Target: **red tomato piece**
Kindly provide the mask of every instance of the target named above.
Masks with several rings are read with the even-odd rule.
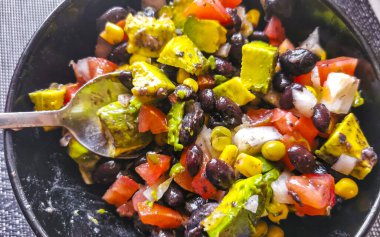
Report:
[[[229,8],[234,8],[241,4],[242,2],[242,0],[220,0],[221,3],[224,7]]]
[[[138,213],[141,221],[145,224],[157,226],[163,229],[179,228],[178,227],[182,225],[183,218],[180,213],[170,208],[153,203],[152,207],[149,203],[145,202],[140,202],[138,205]]]
[[[190,15],[196,16],[197,18],[202,19],[207,19],[220,21],[219,22],[224,25],[227,25],[231,23],[231,18],[229,14],[227,13],[225,8],[219,0],[194,0],[188,7],[185,11],[185,15],[189,16]]]
[[[78,83],[72,84],[74,83],[70,83],[66,85],[66,91],[65,95],[64,102],[65,105],[70,102],[73,97],[76,93],[82,86],[82,85]]]
[[[315,126],[311,118],[303,117],[301,117],[295,124],[294,130],[299,132],[308,142],[311,147],[314,143],[314,140],[319,133],[319,132]]]
[[[265,109],[260,109],[254,110],[256,109],[249,108],[247,112],[247,115],[251,118],[252,122],[251,125],[254,126],[265,126],[271,124],[271,121],[274,113],[273,110]]]
[[[212,89],[215,85],[215,82],[213,78],[211,77],[213,76],[207,75],[202,75],[197,78],[198,85],[200,90],[208,89]]]
[[[185,167],[185,171],[182,172],[178,174],[174,177],[174,181],[182,188],[186,190],[191,192],[195,192],[193,187],[192,184],[193,178],[190,174],[186,168],[186,164],[185,162],[187,154],[189,147],[186,147],[182,152],[180,160],[181,165],[184,167]]]
[[[127,202],[128,203],[123,204],[116,209],[118,210],[116,210],[121,217],[130,217],[128,218],[132,217],[135,212],[132,201],[131,200]]]
[[[321,85],[325,84],[324,83],[327,79],[329,73],[334,72],[342,72],[349,75],[353,76],[355,72],[358,63],[358,59],[349,57],[337,57],[339,58],[330,59],[318,62],[316,66],[317,66],[319,74],[320,80]]]
[[[300,215],[327,215],[330,208],[334,206],[335,202],[335,198],[334,187],[335,184],[334,179],[330,174],[307,174],[300,176],[292,176],[287,182],[287,186],[290,192],[297,196],[299,200],[297,200],[298,205],[296,205],[297,211]]]
[[[150,131],[154,134],[158,134],[163,133],[168,131],[167,119],[166,118],[165,114],[160,110],[150,105],[143,105],[140,109],[139,115],[138,118],[138,128],[139,132],[145,132]]]
[[[158,154],[158,163],[156,164],[151,161],[148,158],[148,162],[142,164],[136,167],[135,170],[140,176],[140,177],[146,181],[148,185],[152,185],[156,183],[156,182],[165,172],[169,170],[171,161],[171,157],[169,156]]]
[[[194,178],[192,182],[192,186],[194,189],[195,193],[199,194],[202,198],[207,199],[211,198],[216,196],[217,192],[217,190],[211,182],[207,179],[205,169],[205,164]]]
[[[284,27],[283,27],[280,19],[275,16],[272,16],[265,29],[264,32],[268,37],[271,45],[277,46],[281,45],[281,44],[285,39],[286,38],[285,31]]]
[[[121,205],[126,203],[139,188],[139,184],[137,183],[133,180],[126,176],[119,176],[118,178],[105,193],[102,198],[108,203],[116,206],[117,207],[121,206]]]
[[[118,67],[118,65],[114,63],[103,58],[90,57],[79,60],[77,63],[72,63],[75,75],[77,79],[78,83],[83,84],[92,79],[98,76],[115,71]]]
[[[281,134],[285,134],[292,133],[295,125],[298,119],[296,116],[295,116],[290,112],[276,108],[276,109],[273,110],[273,116],[271,121],[276,128],[278,129]]]
[[[133,195],[132,200],[133,207],[135,211],[138,211],[138,203],[147,201],[147,199],[144,195],[143,193],[148,187],[149,186],[144,186],[142,187]]]
[[[308,72],[310,73],[302,74],[304,75],[297,76],[294,78],[294,82],[305,86],[313,86],[313,84],[311,80],[311,76],[312,72]]]

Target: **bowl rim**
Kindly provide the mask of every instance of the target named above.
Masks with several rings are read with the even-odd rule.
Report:
[[[8,130],[4,130],[4,155],[7,169],[12,188],[18,204],[27,221],[34,233],[38,236],[48,236],[31,208],[30,204],[27,200],[20,181],[16,167],[14,156],[12,133]],[[18,61],[11,80],[8,91],[4,112],[11,112],[12,105],[14,101],[15,93],[20,80],[19,76],[23,70],[23,66],[31,54],[32,49],[36,46],[38,41],[57,16],[73,3],[74,0],[65,0],[57,6],[49,15],[39,27],[30,39],[23,51]],[[369,45],[359,27],[355,25],[352,19],[332,0],[318,0],[323,4],[333,11],[345,24],[350,31],[352,31],[358,42],[368,55],[371,63],[374,68],[377,78],[380,78],[380,59],[375,56],[374,49]],[[380,211],[380,193],[378,193],[377,197],[359,230],[358,231],[355,236],[358,237],[364,237],[368,235]],[[379,21],[374,21],[371,23],[380,25]],[[370,4],[366,3],[358,2],[357,4]]]

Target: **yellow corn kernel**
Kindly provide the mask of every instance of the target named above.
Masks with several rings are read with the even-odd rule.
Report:
[[[265,237],[267,235],[268,231],[268,226],[266,222],[261,220],[257,223],[257,224],[255,228],[255,233],[251,236],[254,237]]]
[[[190,74],[186,71],[185,70],[180,68],[178,71],[177,76],[177,83],[182,84],[183,84],[184,80],[188,78],[190,78]]]
[[[357,185],[356,182],[349,178],[342,178],[342,179],[338,181],[335,185],[335,192],[336,194],[344,199],[351,199],[358,195],[359,190]]]
[[[260,11],[257,10],[257,9],[253,9],[249,11],[246,14],[246,19],[250,22],[251,22],[254,27],[256,28],[258,26],[260,18]]]
[[[198,92],[198,88],[199,89],[197,81],[195,81],[195,80],[191,78],[188,78],[184,80],[183,83],[185,85],[190,87],[195,93]]]
[[[268,214],[268,218],[273,222],[279,224],[281,220],[287,219],[289,211],[289,209],[287,205],[286,204],[276,203],[270,203],[267,208]]]
[[[124,37],[124,30],[120,27],[117,25],[110,22],[107,22],[105,29],[100,35],[102,38],[112,45],[118,44],[119,43],[123,41]]]
[[[262,171],[262,165],[263,167],[262,161],[254,157],[244,153],[240,153],[236,160],[235,167],[236,171],[237,170],[242,174],[247,177],[251,177],[255,175],[260,174]]]
[[[128,64],[124,64],[120,66],[117,68],[117,71],[129,71],[129,69],[130,65]]]
[[[267,237],[283,237],[285,236],[284,232],[279,226],[273,225],[269,227],[269,229]]]
[[[237,154],[238,154],[238,150],[237,146],[233,145],[227,145],[223,150],[219,157],[219,159],[223,160],[224,161],[231,166],[233,166],[235,162]]]
[[[313,87],[309,86],[306,86],[306,89],[310,91],[317,99],[318,97],[318,95],[316,91]]]
[[[133,54],[130,59],[130,65],[131,65],[135,62],[146,62],[150,64],[151,62],[151,58],[146,57],[141,55],[135,54]]]

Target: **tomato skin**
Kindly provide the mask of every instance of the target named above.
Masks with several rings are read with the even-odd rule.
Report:
[[[270,41],[270,44],[276,46],[280,46],[283,41],[286,39],[285,30],[280,19],[275,16],[272,16],[265,29],[264,32],[268,37]]]
[[[258,126],[265,126],[271,124],[271,121],[274,113],[273,110],[265,109],[260,109],[254,110],[256,109],[249,108],[247,112],[247,115],[251,118],[252,122],[251,125],[255,127]]]
[[[132,217],[135,212],[135,210],[134,210],[132,201],[131,200],[127,202],[128,203],[123,204],[116,209],[118,210],[116,210],[121,217],[130,217],[128,218]]]
[[[273,110],[273,116],[271,121],[281,134],[285,134],[292,133],[294,129],[295,124],[297,121],[299,119],[290,112],[276,108],[276,109]]]
[[[302,215],[329,215],[329,208],[333,207],[335,203],[335,199],[334,186],[335,185],[334,178],[329,174],[308,174],[300,176],[291,176],[287,182],[287,186],[290,192],[291,192],[298,196],[300,202],[296,206],[297,214]]]
[[[334,72],[342,72],[349,75],[353,76],[355,72],[358,63],[358,59],[349,57],[338,57],[336,58],[330,59],[318,62],[316,65],[318,69],[320,80],[320,84],[322,87],[324,83],[327,79],[329,73]]]
[[[114,205],[118,207],[126,203],[139,188],[139,184],[137,183],[133,180],[126,176],[119,176],[117,180],[113,183],[103,196],[102,198],[108,203]]]
[[[219,22],[224,25],[227,25],[231,23],[231,18],[222,4],[219,0],[194,0],[188,7],[185,11],[185,15],[189,16],[192,15],[200,19],[207,19],[220,21]]]
[[[133,195],[132,200],[133,207],[135,211],[138,211],[138,203],[147,201],[147,199],[144,195],[143,193],[148,187],[149,186],[144,186],[142,187]]]
[[[234,8],[241,4],[242,2],[242,0],[220,0],[221,3],[224,7],[229,8]]]
[[[310,146],[313,146],[314,142],[314,140],[319,133],[319,132],[315,126],[311,118],[303,117],[301,117],[295,124],[294,130],[299,132],[308,142]]]
[[[76,93],[82,86],[82,85],[78,83],[72,84],[74,83],[70,83],[66,85],[66,91],[65,95],[64,102],[65,105],[70,102],[73,97]]]
[[[294,78],[294,82],[305,86],[313,86],[313,84],[311,80],[312,72],[308,72],[310,73],[303,74],[299,76],[297,76]]]
[[[178,174],[174,177],[174,181],[182,188],[190,192],[195,192],[195,191],[192,185],[193,179],[193,178],[187,170],[185,160],[186,160],[187,152],[190,146],[189,146],[183,149],[180,159],[181,166],[182,165],[185,169],[184,171]]]
[[[169,170],[171,161],[171,157],[169,156],[158,154],[159,162],[156,164],[151,161],[148,158],[148,162],[142,164],[136,167],[135,170],[140,176],[140,177],[146,181],[149,186],[150,186],[154,185],[159,178],[167,171]]]
[[[155,203],[151,206],[146,202],[141,202],[139,203],[138,204],[138,213],[141,221],[145,224],[157,226],[163,229],[166,229],[177,228],[181,226],[183,219],[183,218],[180,213],[172,209]]]
[[[143,133],[144,132],[151,131],[153,135],[154,134],[158,134],[163,133],[168,131],[167,119],[166,118],[165,114],[160,110],[150,105],[143,105],[140,109],[139,115],[138,118],[138,128],[139,132]]]
[[[198,85],[200,90],[209,89],[213,89],[211,88],[215,87],[215,82],[211,75],[202,75],[200,77],[199,75],[197,79]]]
[[[214,197],[217,193],[217,190],[213,184],[207,179],[205,170],[205,166],[203,167],[202,167],[198,173],[194,178],[192,182],[192,186],[194,189],[195,193],[196,193],[202,197],[202,198],[207,199]]]
[[[118,67],[118,65],[110,61],[103,58],[90,57],[86,57],[88,58],[81,59],[76,63],[72,63],[75,75],[77,79],[78,83],[83,84],[96,77],[101,75],[115,71]]]

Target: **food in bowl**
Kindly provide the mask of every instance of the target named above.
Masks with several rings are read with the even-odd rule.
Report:
[[[264,8],[268,22],[262,30],[259,25],[260,13],[257,9],[246,9],[237,1],[176,1],[156,11],[148,7],[141,12],[117,7],[111,9],[98,19],[99,36],[94,56],[71,63],[78,82],[66,85],[57,85],[29,94],[37,110],[54,110],[62,108],[83,84],[101,74],[117,71],[121,81],[131,92],[120,96],[118,100],[100,109],[97,114],[107,136],[120,153],[137,149],[144,154],[134,160],[107,159],[93,154],[65,132],[61,143],[68,146],[68,154],[76,161],[85,183],[110,184],[102,199],[115,207],[120,216],[133,219],[136,229],[145,235],[172,234],[191,236],[265,236],[283,235],[278,226],[267,227],[269,222],[278,224],[291,213],[301,216],[328,216],[337,199],[352,199],[359,191],[354,179],[364,179],[378,160],[376,154],[368,143],[351,108],[359,106],[364,102],[358,89],[360,80],[354,76],[358,59],[343,56],[329,60],[319,41],[318,28],[297,48],[287,39],[281,20],[292,14],[291,1],[265,1]]]

